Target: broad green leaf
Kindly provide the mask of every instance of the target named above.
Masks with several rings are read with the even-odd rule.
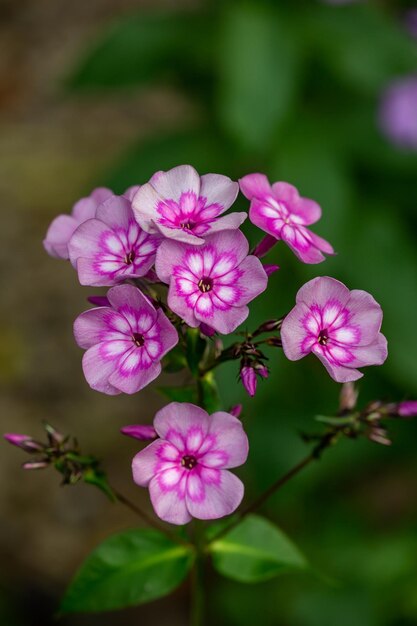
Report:
[[[197,403],[198,399],[196,386],[182,386],[172,387],[164,386],[158,387],[158,391],[170,400],[178,402],[186,402]]]
[[[226,10],[218,48],[219,58],[220,79],[218,103],[220,117],[226,130],[247,148],[265,152],[274,138],[274,134],[283,122],[292,105],[298,80],[298,49],[290,27],[273,6],[269,7],[257,2],[251,3],[234,4],[231,9]]]
[[[147,602],[170,593],[183,581],[193,562],[193,552],[185,546],[174,543],[158,531],[146,529],[134,529],[112,536],[96,548],[87,558],[67,590],[61,605],[61,612],[94,612],[112,610]]]
[[[256,515],[250,515],[228,533],[209,545],[213,559],[213,563],[218,572],[225,576],[241,582],[254,583],[270,579],[279,574],[295,570],[304,570],[308,568],[307,562],[303,556],[283,532],[269,521]]]
[[[182,71],[187,74],[191,65],[197,75],[207,66],[209,31],[206,20],[198,13],[150,14],[139,12],[128,16],[111,25],[98,39],[94,46],[85,55],[68,81],[69,87],[73,89],[111,89],[146,84],[152,81],[163,79],[177,80]]]

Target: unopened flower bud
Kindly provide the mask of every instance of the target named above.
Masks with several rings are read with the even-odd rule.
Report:
[[[389,405],[387,408],[390,414],[394,416],[405,418],[417,417],[417,401],[404,401],[393,405]]]
[[[258,329],[256,330],[254,334],[257,335],[262,333],[273,332],[277,330],[281,327],[282,321],[282,319],[272,319],[274,320],[269,320],[260,325]]]
[[[349,411],[355,408],[357,402],[358,394],[359,393],[355,386],[353,382],[348,382],[343,384],[341,390],[339,400],[339,406],[341,411]]]
[[[47,433],[49,441],[50,441],[51,445],[59,445],[63,443],[65,439],[65,436],[53,427],[53,426],[46,422],[44,422],[44,427]]]
[[[34,452],[38,452],[44,449],[43,445],[35,441],[29,436],[15,433],[4,433],[4,438],[10,443],[29,453]]]
[[[243,366],[240,372],[240,376],[242,381],[242,383],[248,394],[252,397],[254,396],[256,392],[257,382],[255,370],[250,366]]]
[[[264,264],[263,267],[268,277],[280,269],[281,268],[277,265],[271,264]]]
[[[204,323],[201,323],[200,326],[200,330],[202,334],[210,338],[211,337],[216,333],[215,329]]]
[[[48,467],[49,463],[48,461],[31,461],[22,464],[22,468],[26,470],[34,470],[43,469],[47,467]]]
[[[252,253],[255,257],[261,258],[266,255],[273,246],[277,243],[277,239],[271,235],[267,235],[257,244]]]
[[[387,430],[379,426],[375,426],[369,431],[368,435],[368,439],[374,442],[379,444],[388,446],[392,443],[388,436]]]
[[[142,441],[153,440],[157,438],[158,436],[153,426],[151,425],[129,425],[120,429],[120,432],[125,435]]]
[[[87,301],[92,304],[99,307],[104,306],[109,307],[110,305],[108,298],[105,296],[99,296],[93,295],[88,297],[87,296]]]
[[[230,408],[229,413],[230,414],[236,417],[238,417],[241,415],[242,409],[243,408],[241,404],[239,404]]]
[[[268,378],[269,374],[268,368],[263,364],[259,363],[255,365],[256,373],[263,378]]]

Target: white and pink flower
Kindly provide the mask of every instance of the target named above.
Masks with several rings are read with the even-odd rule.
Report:
[[[168,238],[197,245],[202,244],[206,235],[223,230],[238,228],[246,218],[246,213],[232,213],[225,216],[221,215],[235,202],[239,188],[238,184],[226,176],[215,174],[207,174],[200,177],[191,165],[182,165],[165,172],[157,172],[150,180],[138,190],[133,199],[133,208],[136,219],[142,228],[149,233],[160,233]]]
[[[43,243],[45,249],[48,254],[53,257],[65,259],[69,258],[68,244],[74,232],[80,224],[87,220],[95,217],[97,207],[107,199],[113,195],[112,190],[105,188],[96,188],[89,196],[81,199],[73,206],[71,214],[62,214],[57,216],[50,225]]]
[[[281,330],[282,343],[285,354],[290,360],[299,360],[311,352],[317,356],[324,365],[332,378],[338,382],[347,382],[356,380],[364,375],[356,368],[372,365],[381,365],[387,358],[387,340],[380,331],[383,314],[380,306],[369,293],[361,290],[349,290],[344,284],[330,277],[318,277],[305,284],[297,294],[296,305],[284,319]]]
[[[239,180],[240,187],[243,194],[251,201],[249,213],[250,220],[258,227],[269,235],[258,245],[259,251],[256,256],[262,256],[279,240],[283,240],[302,262],[309,264],[316,264],[325,260],[324,254],[334,254],[333,246],[306,227],[320,220],[321,214],[321,208],[315,201],[301,197],[295,187],[285,182],[277,182],[271,185],[265,175],[257,173],[248,175]]]
[[[107,295],[110,305],[88,310],[80,315],[74,322],[74,335],[79,346],[87,350],[83,358],[83,369],[85,377],[91,388],[110,395],[123,393],[132,394],[142,389],[156,378],[161,372],[161,360],[178,342],[178,333],[161,309],[156,310],[147,298],[134,285],[120,285],[110,289]]]
[[[143,231],[135,220],[129,199],[121,196],[112,196],[98,207],[94,219],[87,220],[76,229],[69,242],[68,247],[71,262],[78,272],[81,285],[98,286],[110,286],[128,278],[134,278],[144,276],[152,267],[161,238]]]
[[[156,271],[161,281],[169,284],[168,305],[176,313],[191,327],[196,327],[203,323],[223,334],[230,334],[248,317],[249,311],[247,304],[266,289],[268,280],[267,275],[258,258],[248,255],[249,243],[239,230],[218,232],[209,236],[201,247],[170,240],[163,241],[157,252],[156,263]]]
[[[219,518],[233,513],[239,505],[243,497],[244,487],[241,480],[227,470],[241,465],[246,461],[248,453],[248,441],[239,419],[226,412],[219,412],[209,415],[201,408],[192,404],[173,402],[161,409],[156,415],[153,426],[160,438],[148,446],[134,457],[132,464],[134,482],[143,487],[149,487],[151,500],[156,513],[162,520],[179,525],[187,523],[193,518],[206,520]]]

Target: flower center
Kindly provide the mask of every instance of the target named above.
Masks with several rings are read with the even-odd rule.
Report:
[[[211,278],[207,277],[202,277],[199,281],[198,283],[198,287],[201,292],[204,293],[211,291],[211,290],[213,286],[213,282]]]
[[[181,461],[181,465],[185,468],[189,470],[192,470],[197,464],[197,459],[193,456],[189,455],[185,455],[182,459]]]
[[[180,227],[184,230],[192,231],[196,224],[190,221],[185,221],[187,222],[182,222],[180,223]]]
[[[325,330],[321,330],[318,336],[317,340],[320,345],[325,346],[327,345],[329,338],[329,337],[327,329],[323,329]]]
[[[128,265],[131,265],[134,261],[136,257],[136,255],[134,251],[132,250],[124,256],[124,263]]]
[[[132,339],[134,343],[137,347],[141,347],[144,345],[145,341],[143,335],[139,333],[135,333],[132,335]]]

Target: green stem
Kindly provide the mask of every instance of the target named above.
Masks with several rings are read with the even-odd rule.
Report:
[[[277,479],[273,484],[256,499],[240,512],[233,520],[230,524],[225,527],[211,539],[210,543],[216,541],[235,527],[248,515],[259,509],[267,500],[290,480],[313,461],[317,460],[326,449],[335,443],[340,433],[339,428],[326,433],[314,448],[312,452],[297,464],[285,474]]]
[[[194,535],[196,556],[192,572],[191,583],[191,609],[190,626],[203,626],[205,619],[205,568],[204,532],[204,527],[198,520],[194,520]]]

